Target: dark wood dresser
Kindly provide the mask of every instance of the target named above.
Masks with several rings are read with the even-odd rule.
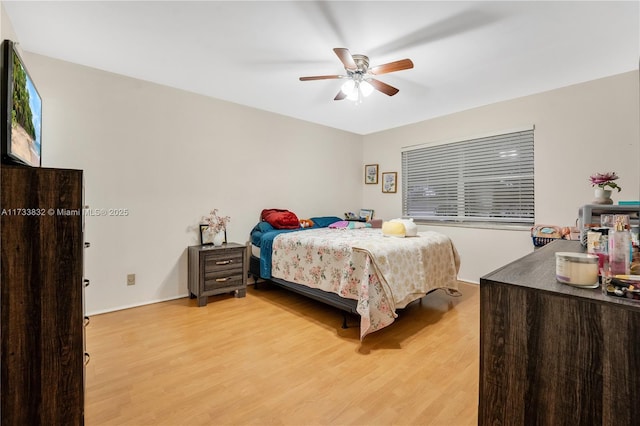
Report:
[[[221,246],[207,245],[189,246],[188,251],[188,281],[190,297],[197,298],[199,307],[206,306],[208,297],[212,295],[234,292],[236,297],[242,297],[246,296],[247,274],[247,246],[235,243],[226,243]]]
[[[85,357],[84,342],[83,219],[83,171],[37,168],[1,165],[1,265],[0,269],[1,333],[0,359],[1,365],[1,425],[80,425],[84,423],[84,379]]]
[[[557,282],[555,278],[555,252],[583,252],[580,242],[560,240],[549,244],[524,257],[480,278],[480,380],[478,423],[482,425],[621,425],[640,424],[639,404],[640,386],[640,302],[603,295],[602,290],[578,288]]]

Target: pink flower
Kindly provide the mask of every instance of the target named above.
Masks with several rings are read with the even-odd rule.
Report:
[[[221,231],[226,230],[226,226],[230,221],[230,217],[226,216],[222,217],[217,215],[218,209],[213,209],[210,213],[210,215],[202,218],[202,224],[206,224],[208,227],[207,231],[211,233],[216,234]]]
[[[615,172],[609,172],[605,173],[597,173],[589,177],[592,186],[597,186],[603,189],[608,186],[613,189],[617,189],[618,193],[621,191],[621,187],[614,182],[613,181],[619,178]]]

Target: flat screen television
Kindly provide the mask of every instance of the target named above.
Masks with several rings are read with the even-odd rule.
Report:
[[[42,100],[27,70],[23,61],[15,48],[15,44],[10,40],[4,40],[2,44],[2,53],[0,65],[1,71],[1,97],[0,118],[2,125],[0,132],[2,138],[1,147],[2,161],[6,163],[17,163],[35,167],[41,167],[41,134]]]

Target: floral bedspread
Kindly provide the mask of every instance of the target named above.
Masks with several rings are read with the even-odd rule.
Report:
[[[360,338],[391,324],[397,316],[396,309],[405,307],[408,303],[422,297],[431,290],[441,288],[457,291],[457,275],[460,264],[459,256],[451,240],[445,235],[431,231],[419,232],[416,237],[398,238],[383,236],[380,229],[337,229],[322,228],[278,235],[273,242],[272,261],[272,276],[285,280],[335,293],[345,298],[358,300],[357,310],[361,317]]]

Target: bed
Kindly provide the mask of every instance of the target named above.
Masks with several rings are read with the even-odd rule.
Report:
[[[441,233],[430,231],[419,232],[415,237],[399,238],[384,236],[381,229],[362,225],[333,228],[341,219],[333,216],[311,218],[312,227],[279,229],[262,220],[251,232],[251,247],[250,272],[257,281],[258,277],[340,309],[360,316],[360,338],[392,324],[397,316],[397,310],[437,289],[443,289],[452,296],[458,295],[457,276],[460,264],[459,256],[451,240]]]

